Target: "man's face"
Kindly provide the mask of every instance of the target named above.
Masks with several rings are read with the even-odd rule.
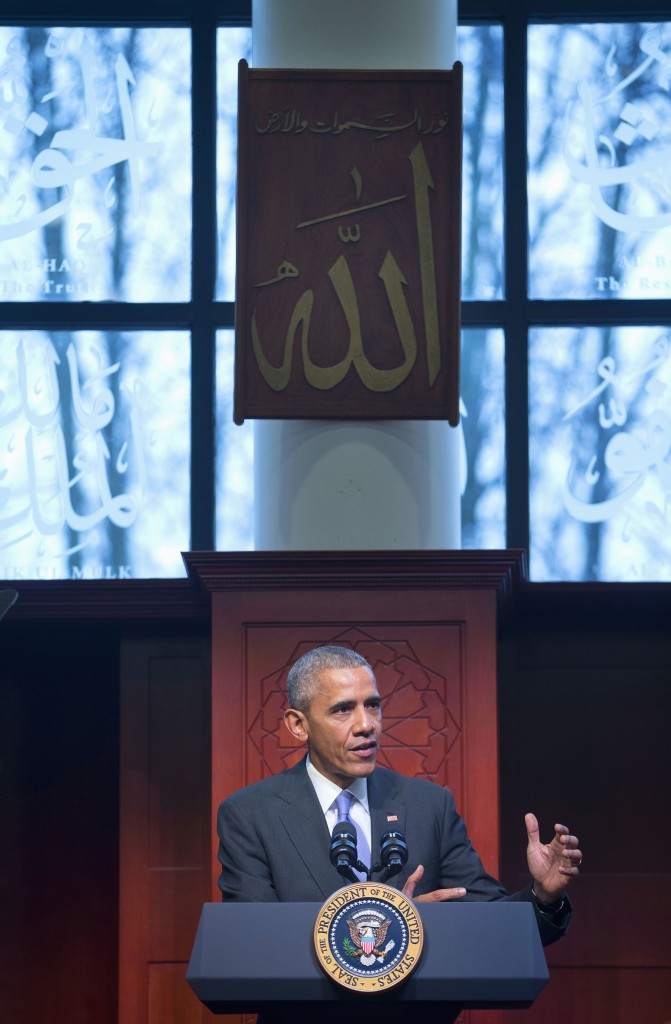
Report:
[[[356,668],[322,670],[318,678],[319,686],[307,712],[289,711],[285,719],[292,734],[309,744],[310,758],[315,767],[326,777],[345,789],[354,778],[365,777],[373,772],[381,735],[381,700],[374,677],[364,666]]]

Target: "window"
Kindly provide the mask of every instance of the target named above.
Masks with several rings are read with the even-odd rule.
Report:
[[[671,578],[669,532],[664,529],[670,498],[671,405],[668,388],[668,321],[670,200],[664,171],[669,140],[669,77],[671,65],[671,25],[662,4],[648,5],[644,24],[632,4],[563,5],[564,15],[546,3],[519,3],[514,9],[465,1],[459,14],[477,27],[502,18],[504,63],[504,285],[487,303],[463,290],[463,326],[498,327],[505,337],[505,424],[507,545],[529,548],[532,581],[662,581]]]
[[[0,332],[0,561],[3,578],[120,578],[182,575],[180,551],[189,541],[189,470],[191,446],[190,334],[169,323],[162,332],[149,325],[148,310],[167,296],[186,304],[191,298],[191,32],[185,27],[0,25],[2,124],[0,132],[0,285],[6,326]]]
[[[36,4],[26,0],[19,13],[1,15],[0,43],[0,578],[104,578],[182,575],[181,550],[253,547],[253,423],[236,428],[231,420],[234,306],[234,197],[237,61],[250,55],[250,0],[232,0],[168,7],[146,0],[129,12],[122,4],[104,4],[94,19],[79,1],[60,4],[58,24],[45,25]],[[464,165],[462,245],[462,536],[466,547],[529,547],[532,580],[669,580],[671,545],[665,525],[671,497],[671,430],[668,369],[671,203],[666,169],[671,105],[671,24],[660,0],[649,2],[643,23],[631,3],[568,4],[562,17],[545,1],[504,5],[501,0],[461,0],[458,51],[464,66]]]
[[[528,29],[528,123],[529,299],[544,301],[528,303],[530,327],[528,334],[529,523],[530,574],[533,580],[661,581],[671,579],[671,546],[665,526],[671,497],[671,418],[668,317],[658,303],[671,294],[671,199],[666,170],[671,139],[671,23],[582,19],[578,22],[531,24]]]

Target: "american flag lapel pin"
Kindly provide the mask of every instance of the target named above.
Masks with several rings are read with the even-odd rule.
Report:
[[[394,814],[390,815],[387,815],[387,821],[388,823],[393,822],[397,822],[398,820],[398,816]]]

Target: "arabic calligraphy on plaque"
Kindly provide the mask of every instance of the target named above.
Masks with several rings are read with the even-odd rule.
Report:
[[[238,302],[237,358],[245,364],[235,378],[248,380],[248,394],[259,395],[243,415],[386,416],[449,418],[458,421],[460,102],[451,94],[449,72],[397,80],[393,76],[359,80],[363,73],[291,72],[269,85],[262,70],[257,77],[241,62],[242,104]]]

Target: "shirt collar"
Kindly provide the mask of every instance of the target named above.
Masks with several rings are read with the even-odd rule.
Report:
[[[341,792],[342,788],[328,779],[318,771],[312,763],[308,754],[306,765],[306,770],[314,788],[323,813],[327,812]],[[345,788],[363,805],[367,812],[369,811],[367,781],[364,776],[353,780],[350,785]]]

